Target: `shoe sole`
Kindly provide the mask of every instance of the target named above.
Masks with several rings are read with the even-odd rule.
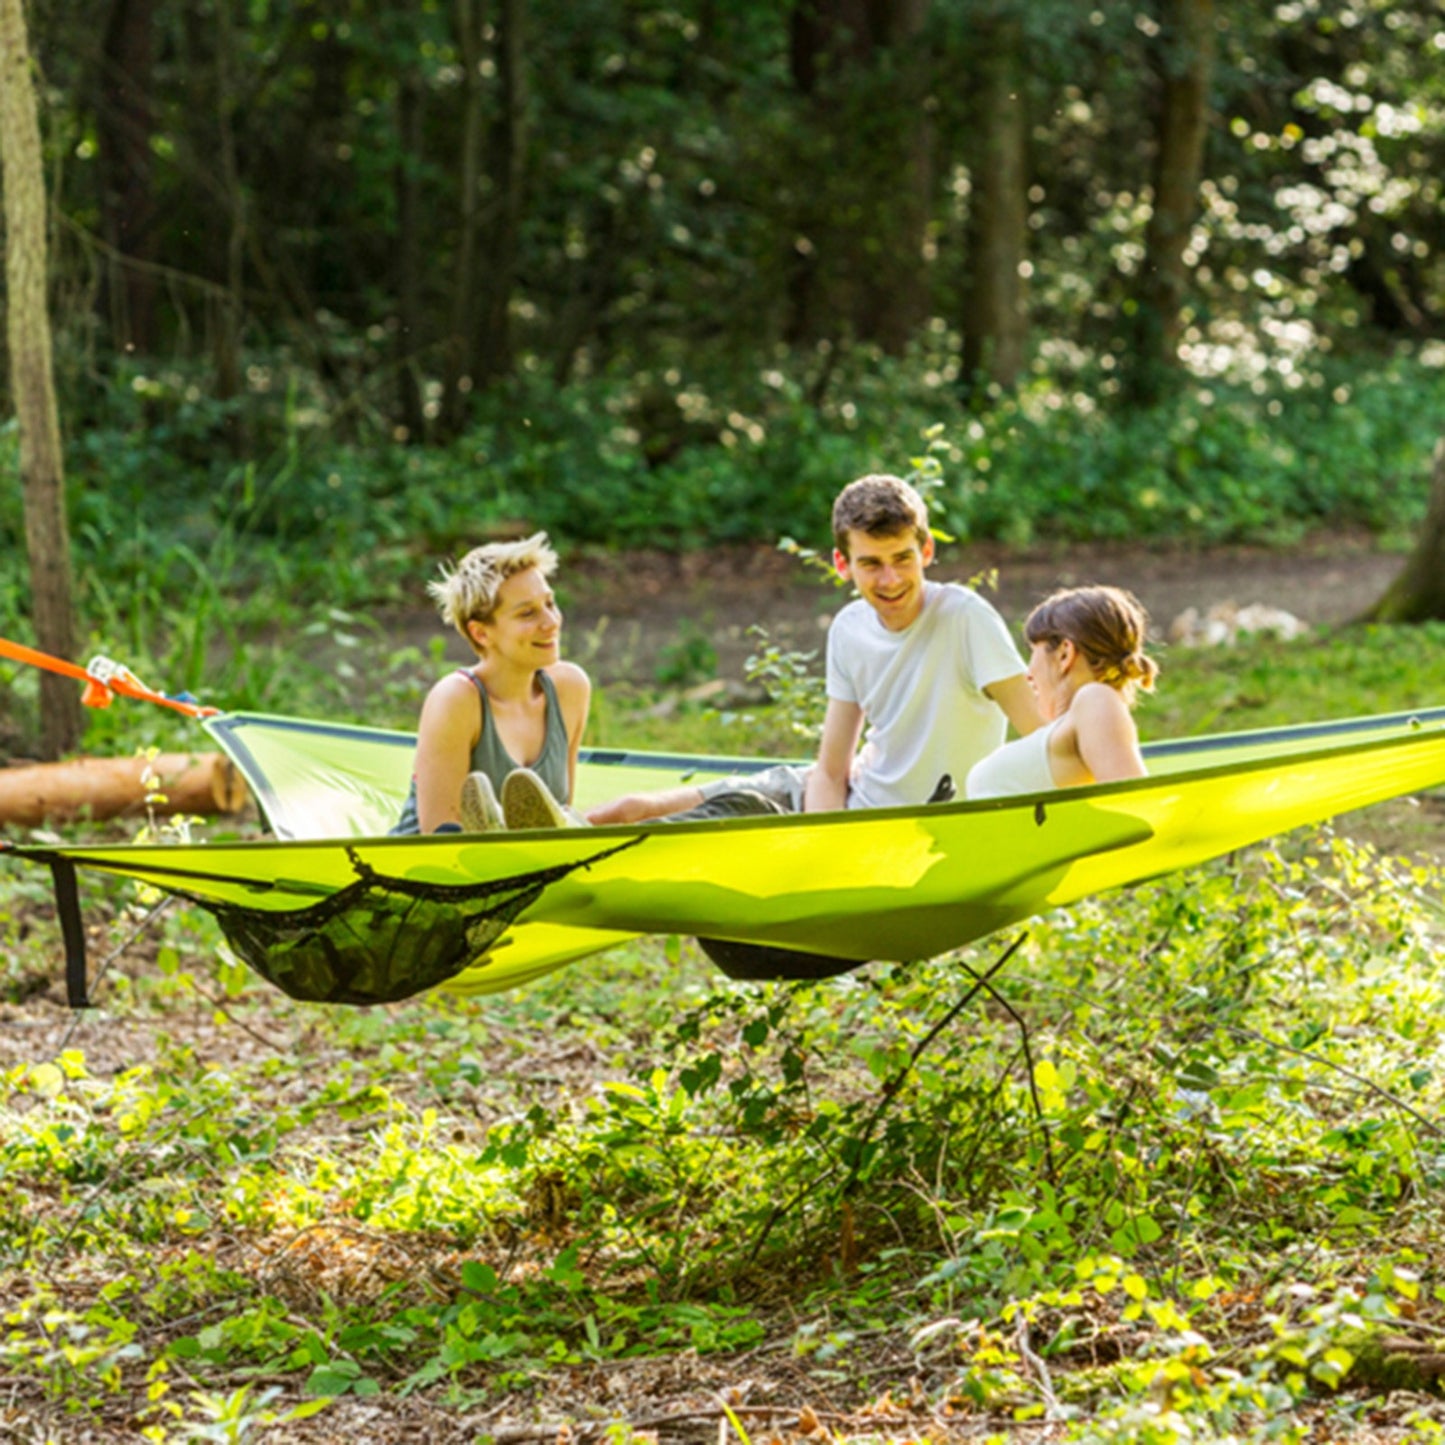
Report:
[[[569,820],[538,778],[520,770],[508,775],[503,784],[503,811],[507,828],[515,830],[564,828],[570,826]]]
[[[486,775],[476,774],[467,776],[462,788],[460,810],[461,823],[465,832],[472,833],[501,830],[507,827],[503,812]]]

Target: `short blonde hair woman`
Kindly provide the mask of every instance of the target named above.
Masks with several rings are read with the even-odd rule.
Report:
[[[529,784],[538,778],[556,800],[570,801],[590,700],[590,682],[583,669],[560,658],[562,619],[550,582],[558,560],[544,532],[518,542],[485,544],[472,550],[428,586],[443,618],[457,629],[477,656],[473,666],[450,673],[434,685],[422,706],[412,790],[393,833],[477,830],[504,825],[498,794],[505,796],[507,779],[515,773]]]

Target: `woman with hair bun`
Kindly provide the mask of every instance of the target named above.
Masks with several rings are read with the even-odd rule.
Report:
[[[1148,617],[1133,594],[1113,586],[1090,586],[1056,591],[1032,611],[1024,626],[1032,651],[1026,675],[1046,725],[984,757],[968,773],[965,795],[971,800],[1123,780],[1147,775],[1131,710],[1139,691],[1152,691],[1158,665],[1143,651]]]

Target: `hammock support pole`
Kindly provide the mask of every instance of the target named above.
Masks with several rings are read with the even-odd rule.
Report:
[[[85,933],[80,911],[78,886],[75,866],[69,859],[56,857],[49,860],[66,958],[66,984],[68,1005],[73,1011],[92,1007],[88,992],[88,975]]]

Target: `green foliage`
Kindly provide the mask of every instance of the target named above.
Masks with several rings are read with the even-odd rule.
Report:
[[[1429,623],[1411,627],[1357,626],[1314,632],[1286,643],[1263,635],[1226,648],[1165,647],[1159,654],[1163,672],[1158,692],[1142,700],[1138,719],[1145,740],[1290,723],[1308,718],[1362,716],[1381,711],[1434,706],[1445,693],[1445,625]]]
[[[42,14],[59,225],[57,351],[84,630],[147,678],[223,704],[289,712],[411,720],[429,659],[390,644],[382,610],[418,601],[436,562],[495,532],[544,526],[566,547],[691,547],[796,536],[821,546],[838,483],[869,469],[916,469],[944,531],[964,540],[1298,541],[1325,527],[1407,538],[1421,515],[1445,377],[1428,322],[1440,312],[1438,43],[1423,9],[1382,2],[1225,16],[1204,205],[1193,235],[1179,386],[1145,411],[1119,408],[1121,348],[1146,232],[1150,17],[1046,4],[1021,9],[1036,96],[1029,260],[1036,351],[1019,392],[958,400],[958,313],[975,185],[969,54],[985,6],[938,12],[922,46],[950,79],[925,94],[902,45],[803,86],[778,6],[541,6],[527,46],[527,179],[505,376],[471,393],[459,432],[440,426],[440,383],[453,327],[463,62],[450,11],[254,6],[212,28],[161,7],[153,82],[164,351],[111,356],[95,301],[104,234],[90,29],[53,6]],[[148,954],[106,976],[103,1014],[62,1043],[35,998],[60,947],[35,883],[6,874],[0,899],[0,979],[15,1014],[0,1072],[0,1367],[14,1404],[57,1439],[121,1418],[148,1439],[251,1440],[349,1397],[420,1394],[449,1407],[527,1397],[598,1363],[769,1350],[832,1399],[857,1405],[891,1389],[987,1431],[1047,1416],[1072,1440],[1301,1439],[1310,1402],[1410,1383],[1384,1330],[1442,1331],[1440,874],[1433,866],[1327,830],[1050,916],[987,983],[1003,941],[912,967],[876,967],[825,985],[726,987],[680,942],[634,944],[514,996],[335,1014],[289,1004],[250,983],[205,921],[174,911]],[[1379,628],[1165,659],[1167,687],[1141,713],[1146,738],[1439,700],[1438,632]],[[760,638],[752,669],[780,702],[745,725],[790,751],[818,718],[814,660]],[[923,281],[930,317],[894,355],[875,349],[853,276]],[[403,176],[413,181],[427,239],[421,334],[403,335],[395,297]],[[920,222],[884,204],[917,115],[930,115],[940,180]],[[172,736],[164,716],[113,710],[92,723],[93,749],[122,752]],[[222,397],[210,353],[229,305],[246,306],[238,392]],[[682,629],[657,678],[681,686],[709,669],[706,639]],[[28,637],[25,577],[0,575],[0,632]],[[217,204],[217,89],[241,172]],[[686,746],[716,722],[683,710],[644,740]],[[420,385],[423,436],[396,429],[398,374]],[[0,547],[23,553],[19,488],[0,492]],[[480,116],[495,149],[504,95],[487,83]],[[0,669],[12,697],[33,700],[34,674]],[[502,53],[489,29],[478,74],[492,82]],[[0,461],[18,472],[14,424],[0,428]],[[398,124],[408,95],[422,97],[416,135]],[[908,242],[928,273],[886,261]]]
[[[509,132],[506,28],[479,24],[474,55],[448,7],[246,7],[225,25],[194,27],[182,12],[158,11],[145,37],[152,64],[134,80],[145,100],[154,202],[144,258],[157,276],[158,353],[202,357],[218,344],[219,317],[233,306],[249,338],[285,351],[265,384],[307,409],[310,374],[333,378],[349,419],[396,421],[399,372],[419,381],[426,426],[438,426],[440,380],[455,331],[466,156],[475,155],[484,218],[477,260],[504,240],[516,253],[493,283],[507,289],[514,373],[565,379],[591,370],[661,368],[701,354],[728,367],[779,344],[819,349],[819,369],[855,340],[891,340],[899,290],[923,295],[922,318],[955,318],[972,266],[967,227],[981,195],[979,75],[993,25],[1021,26],[1032,133],[1025,195],[1032,323],[1039,337],[1120,360],[1143,257],[1161,71],[1175,56],[1154,12],[993,0],[932,7],[919,35],[896,22],[850,36],[828,10],[806,21],[777,5],[535,3],[516,52],[526,125]],[[1285,13],[1247,7],[1220,15],[1203,204],[1189,239],[1185,342],[1191,353],[1228,342],[1238,324],[1349,344],[1363,324],[1389,336],[1427,335],[1440,310],[1438,175],[1442,141],[1433,11],[1397,0],[1347,6],[1327,0]],[[125,306],[95,276],[113,265],[115,207],[106,160],[117,120],[87,81],[101,40],[60,6],[39,11],[35,38],[47,74],[47,140],[61,226],[56,249],[63,377],[87,425],[115,352],[123,352]],[[251,421],[243,408],[213,414],[217,446],[244,448]],[[526,189],[514,236],[496,234],[513,180]],[[209,377],[190,404],[217,391]]]
[[[257,1030],[291,1045],[204,1055],[186,1018],[207,972],[208,940],[172,934],[182,972],[137,979],[111,1003],[158,1043],[150,1064],[102,1074],[77,1050],[8,1069],[0,1109],[0,1247],[17,1282],[1,1348],[9,1378],[43,1380],[51,1402],[90,1411],[149,1390],[149,1418],[190,1438],[241,1439],[311,1398],[439,1391],[455,1401],[498,1395],[548,1372],[645,1354],[735,1352],[780,1338],[820,1381],[845,1371],[877,1330],[904,1333],[939,1402],[982,1422],[1054,1408],[1076,1438],[1149,1439],[1187,1423],[1289,1436],[1294,1411],[1315,1392],[1344,1388],[1373,1348],[1359,1332],[1435,1316],[1430,1276],[1439,1152],[1441,975],[1436,963],[1439,874],[1326,832],[1050,916],[981,992],[997,943],[926,964],[868,970],[830,984],[717,988],[688,951],[679,973],[650,945],[487,1003],[438,999],[377,1013],[318,1013],[248,989],[212,1017],[226,1039]],[[541,1038],[570,1032],[598,1056],[590,1067],[549,1082]],[[1129,1339],[1118,1366],[1085,1371],[1088,1339]],[[109,1281],[59,1307],[38,1276]],[[179,1370],[191,1384],[185,1401],[166,1381]]]
[[[655,670],[655,678],[658,684],[665,687],[686,687],[713,677],[716,673],[717,655],[708,633],[695,622],[685,622],[679,627],[676,639],[661,649]]]
[[[286,413],[275,449],[241,465],[208,448],[204,408],[185,404],[186,375],[174,366],[156,382],[150,410],[116,408],[112,421],[89,428],[72,454],[72,523],[86,616],[134,648],[181,614],[189,621],[175,647],[182,661],[200,656],[261,614],[257,588],[270,606],[371,609],[418,595],[417,573],[504,523],[545,527],[567,545],[677,546],[826,536],[829,503],[841,482],[868,469],[899,470],[898,438],[934,437],[941,522],[950,533],[973,539],[1188,537],[1202,541],[1281,541],[1327,525],[1403,535],[1419,520],[1445,380],[1435,356],[1345,363],[1325,360],[1240,381],[1223,377],[1180,391],[1155,410],[1120,414],[1099,407],[1100,372],[1042,371],[1022,394],[975,415],[960,413],[941,380],[941,346],[897,363],[859,353],[838,364],[821,407],[805,394],[804,377],[779,364],[751,378],[631,375],[582,381],[561,392],[522,381],[478,404],[486,409],[476,428],[447,449],[416,450],[372,438],[355,447]],[[649,445],[669,427],[666,413],[698,434],[664,459],[648,460]],[[194,432],[197,458],[154,434],[154,410],[170,412],[175,429]],[[0,505],[0,536],[22,545],[18,496]],[[628,419],[650,396],[649,431]],[[17,590],[6,617],[23,610]]]
[[[1000,405],[965,428],[953,432],[945,520],[961,536],[1023,543],[1038,538],[1097,539],[1182,538],[1203,543],[1258,541],[1275,545],[1296,541],[1323,525],[1402,534],[1412,530],[1422,513],[1428,439],[1395,409],[1401,385],[1428,407],[1438,407],[1442,378],[1436,367],[1403,360],[1347,375],[1326,361],[1251,382],[1222,378],[1184,388],[1151,410],[1116,414],[1099,408],[1097,387],[1085,376],[1072,391],[1056,377]]]
[[[1217,1419],[1286,1409],[1308,1390],[1348,1377],[1353,1320],[1392,1320],[1418,1292],[1419,1264],[1370,1244],[1384,1219],[1427,1219],[1438,1168],[1431,1142],[1442,982],[1433,962],[1439,876],[1327,834],[1132,892],[1128,908],[1093,900],[1044,921],[988,992],[957,1013],[988,951],[821,984],[712,991],[686,979],[678,1005],[651,986],[649,954],[571,997],[560,980],[519,999],[334,1017],[335,1064],[322,1076],[280,1053],[211,1068],[186,1045],[165,1046],[153,1064],[103,1078],[76,1051],[9,1071],[2,1132],[9,1246],[54,1271],[77,1249],[110,1259],[113,1282],[90,1310],[62,1320],[39,1297],[11,1320],[8,1362],[99,1398],[165,1358],[184,1364],[220,1419],[270,1408],[233,1393],[250,1372],[286,1376],[314,1395],[424,1389],[646,1351],[739,1349],[764,1337],[765,1280],[785,1278],[794,1297],[832,1298],[851,1274],[858,1308],[922,1328],[965,1310],[1005,1332],[976,1338],[958,1398],[988,1411],[1031,1391],[1029,1369],[1007,1334],[1025,1310],[1043,1354],[1065,1358],[1068,1338],[1104,1310],[1154,1340],[1153,1352],[1092,1396],[1121,1431],[1146,1394]],[[336,1245],[348,1227],[398,1241],[440,1235],[464,1251],[432,1300],[403,1278],[352,1299],[318,1296],[304,1312],[207,1259],[202,1242],[218,1229]],[[636,1064],[498,1117],[497,1103],[531,1092],[517,1025],[557,1010],[584,1030],[590,992],[609,998],[620,1040],[648,1041]],[[1242,1380],[1216,1367],[1231,1325],[1218,1297],[1255,1287],[1262,1256],[1293,1283],[1265,1302],[1274,1340]],[[801,1332],[799,1351],[820,1365],[848,1348],[850,1305],[833,1298],[831,1345]],[[146,1278],[139,1262],[164,1243],[185,1245]],[[496,1122],[477,1135],[462,1120],[483,1098]],[[199,1313],[202,1321],[154,1344],[155,1329]],[[147,985],[127,1005],[145,1019]]]

